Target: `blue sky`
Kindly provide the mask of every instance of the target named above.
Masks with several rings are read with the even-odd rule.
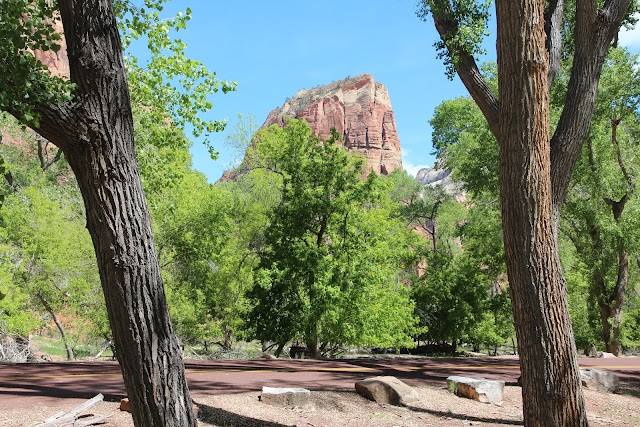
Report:
[[[415,0],[332,0],[316,1],[306,0],[269,2],[252,0],[241,2],[206,0],[173,0],[166,11],[173,12],[190,7],[194,13],[186,31],[178,34],[187,43],[189,56],[200,60],[221,79],[237,81],[237,92],[212,96],[214,107],[207,117],[214,119],[229,119],[227,131],[213,136],[213,142],[220,155],[218,161],[211,160],[205,148],[196,140],[192,149],[194,167],[206,174],[210,182],[216,181],[233,160],[235,154],[223,143],[239,113],[253,115],[258,125],[263,123],[268,113],[302,88],[310,88],[347,77],[367,73],[387,87],[396,118],[405,169],[414,174],[421,167],[432,165],[431,131],[428,121],[437,105],[444,100],[467,94],[459,79],[451,81],[446,78],[442,62],[438,59],[433,44],[438,37],[432,22],[423,22],[415,17]],[[640,51],[640,33],[624,35],[623,41]],[[494,44],[490,38],[486,44]]]

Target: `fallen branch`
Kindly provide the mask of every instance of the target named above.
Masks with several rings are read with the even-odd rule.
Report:
[[[68,413],[62,412],[53,415],[42,423],[33,427],[61,427],[68,426],[79,427],[90,426],[99,424],[103,424],[106,419],[111,416],[105,416],[84,420],[77,420],[80,418],[80,414],[90,408],[90,407],[103,400],[104,396],[101,394],[98,395],[75,408]]]
[[[95,360],[99,359],[106,350],[109,349],[112,344],[112,341],[109,340],[105,345],[93,358],[93,360]]]

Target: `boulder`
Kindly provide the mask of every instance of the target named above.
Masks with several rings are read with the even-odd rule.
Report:
[[[614,355],[614,354],[606,352],[602,352],[600,356],[602,358],[615,358],[618,357]]]
[[[265,352],[261,352],[257,357],[258,359],[269,360],[277,360],[277,357]]]
[[[398,379],[392,376],[378,376],[355,382],[355,389],[360,395],[370,400],[380,403],[396,405],[404,405],[415,402],[419,400],[417,393],[414,389]]]
[[[580,375],[582,384],[584,388],[606,392],[616,392],[619,388],[619,377],[615,373],[607,371],[587,368],[585,369],[580,369]]]
[[[310,392],[308,389],[298,388],[262,387],[262,392],[258,399],[262,402],[273,406],[282,407],[303,407],[308,405],[310,401]]]
[[[458,396],[476,400],[483,403],[490,403],[496,405],[500,405],[503,399],[504,381],[490,380],[483,378],[474,378],[458,376],[451,376],[446,379],[449,391],[450,391]]]

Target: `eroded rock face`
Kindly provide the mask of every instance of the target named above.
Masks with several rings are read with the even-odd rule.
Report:
[[[70,74],[66,41],[63,34],[63,29],[61,21],[57,20],[53,25],[55,31],[61,34],[62,38],[58,43],[60,46],[59,52],[55,52],[52,50],[44,51],[38,50],[34,51],[34,56],[50,69],[49,70],[53,75],[68,79]]]
[[[367,169],[385,175],[402,166],[400,141],[398,137],[394,115],[387,90],[381,83],[377,83],[371,75],[365,74],[336,82],[310,90],[301,90],[281,107],[274,110],[268,115],[263,127],[275,124],[282,125],[286,117],[303,119],[309,123],[314,133],[324,140],[329,136],[331,127],[342,135],[345,146],[350,150],[354,150],[363,154],[367,161]]]

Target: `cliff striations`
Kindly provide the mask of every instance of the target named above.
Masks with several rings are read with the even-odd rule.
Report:
[[[345,146],[349,149],[362,153],[367,161],[367,169],[385,175],[402,166],[400,141],[398,137],[394,115],[387,90],[381,83],[376,83],[371,75],[364,74],[356,77],[352,77],[309,90],[301,90],[285,102],[283,106],[272,111],[268,116],[263,127],[275,124],[283,124],[286,117],[290,117],[307,120],[314,133],[325,139],[329,136],[330,129],[334,128],[342,135]]]

